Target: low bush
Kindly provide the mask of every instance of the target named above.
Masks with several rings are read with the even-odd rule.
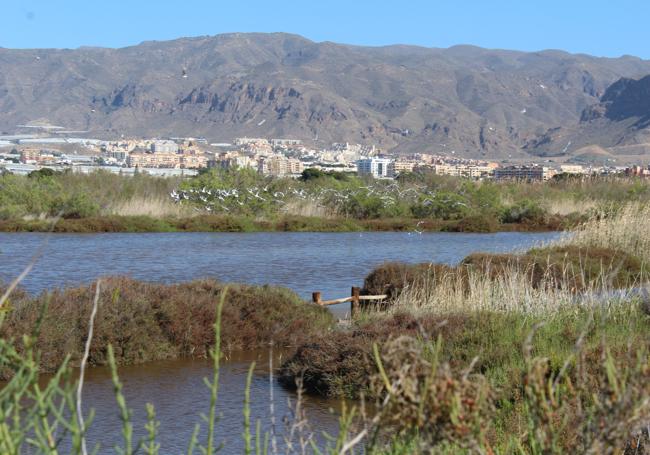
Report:
[[[279,381],[285,386],[295,388],[298,379],[307,392],[324,396],[342,396],[350,398],[357,398],[362,394],[370,394],[369,379],[378,369],[372,357],[372,345],[376,342],[384,341],[400,334],[418,335],[421,330],[431,330],[444,319],[430,318],[417,318],[406,313],[400,313],[388,318],[371,320],[345,331],[338,331],[334,337],[327,334],[318,336],[298,348],[295,354],[282,365],[279,374]],[[453,318],[457,324],[463,317]]]
[[[544,224],[547,216],[546,210],[537,203],[530,200],[524,200],[506,209],[505,208],[501,217],[501,221],[505,223],[517,223],[540,224]]]
[[[169,220],[170,224],[173,224],[176,229],[180,231],[199,232],[250,232],[256,230],[255,222],[247,217],[241,217],[226,215],[201,215],[193,217]]]
[[[424,283],[434,285],[444,277],[455,272],[455,268],[446,265],[422,263],[423,264],[407,264],[395,262],[388,262],[376,268],[367,275],[361,292],[365,295],[378,295],[387,294],[389,300],[395,299],[402,291],[406,287],[410,285]]]
[[[104,216],[100,217],[94,217],[67,219],[63,219],[59,220],[55,223],[49,223],[45,225],[54,232],[65,233],[86,233],[109,232],[166,232],[175,231],[174,227],[164,220],[152,218],[147,216]]]
[[[455,369],[439,356],[441,343],[423,343],[411,337],[402,336],[385,344],[375,357],[383,369],[371,377],[371,388],[378,397],[374,431],[392,441],[388,447],[408,445],[412,450],[403,453],[529,453],[537,454],[596,453],[644,454],[650,439],[647,424],[650,414],[650,358],[647,351],[633,351],[615,355],[602,346],[600,358],[593,358],[578,346],[575,353],[566,357],[560,368],[555,367],[546,357],[531,355],[531,345],[523,344],[525,362],[518,380],[519,388],[515,395],[510,395],[497,385],[488,381],[470,362],[465,369]]]
[[[334,219],[314,217],[294,216],[285,216],[272,224],[275,231],[288,232],[348,232],[362,230],[359,224],[356,220],[340,219]]]
[[[643,426],[650,418],[650,358],[647,348],[650,342],[650,319],[633,303],[605,309],[568,310],[557,314],[532,317],[519,313],[471,312],[434,316],[426,313],[417,317],[407,313],[368,315],[338,337],[322,336],[301,347],[281,367],[281,383],[292,387],[299,378],[308,392],[329,396],[364,397],[376,402],[373,411],[377,412],[376,428],[389,442],[398,436],[398,444],[417,448],[416,453],[429,453],[451,448],[451,453],[483,447],[485,453],[512,453],[516,446],[524,453],[610,453],[614,447],[622,451],[643,443]]]
[[[582,247],[571,245],[533,249],[522,255],[505,254],[473,254],[464,259],[459,266],[478,270],[482,273],[495,279],[506,276],[515,271],[529,276],[531,285],[535,288],[542,287],[555,287],[577,291],[597,288],[610,289],[621,289],[638,285],[647,279],[647,269],[638,258],[630,254],[608,248],[596,247]]]
[[[448,228],[444,229],[451,232],[484,233],[490,233],[499,231],[501,225],[498,219],[489,215],[472,215],[463,218],[452,224]]]
[[[222,345],[227,349],[247,349],[266,346],[272,343],[280,347],[293,347],[304,343],[317,333],[326,332],[333,322],[333,317],[323,308],[307,304],[294,293],[286,289],[266,286],[226,285],[213,280],[202,280],[173,285],[146,283],[123,277],[103,279],[101,287],[101,297],[89,359],[90,364],[99,365],[106,364],[107,345],[112,343],[118,363],[138,363],[153,360],[183,356],[206,356],[214,341],[213,325],[215,318],[215,306],[224,290],[228,288],[223,312]],[[79,361],[83,349],[94,291],[94,285],[71,289],[59,290],[32,298],[23,293],[13,294],[4,324],[0,329],[0,337],[18,339],[23,333],[30,333],[44,308],[46,312],[36,345],[42,353],[40,361],[43,371],[52,371],[59,366],[67,354],[71,355],[73,364]]]
[[[533,249],[523,254],[475,253],[463,259],[459,265],[454,267],[441,264],[420,264],[386,263],[376,268],[365,278],[362,293],[368,295],[388,294],[388,300],[394,300],[408,287],[426,288],[433,292],[438,285],[460,287],[459,291],[466,292],[473,286],[472,279],[499,281],[504,284],[510,278],[517,278],[532,289],[559,289],[575,293],[590,290],[597,292],[638,286],[648,280],[648,268],[639,258],[627,253],[603,247],[589,247],[570,245],[558,245],[549,247]]]

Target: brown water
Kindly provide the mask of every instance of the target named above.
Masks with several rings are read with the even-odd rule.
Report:
[[[90,282],[100,276],[121,274],[144,280],[163,282],[177,282],[206,277],[245,283],[282,285],[291,288],[306,299],[316,290],[322,291],[324,299],[348,296],[351,285],[360,285],[368,271],[386,261],[456,263],[470,253],[479,251],[502,252],[527,248],[557,237],[556,233],[534,234],[521,233],[469,234],[434,233],[418,235],[411,233],[263,233],[245,234],[182,233],[178,234],[124,234],[52,235],[43,254],[23,285],[30,292]],[[144,435],[145,405],[148,401],[155,405],[160,423],[161,454],[183,452],[196,423],[202,423],[199,414],[208,410],[209,393],[202,380],[211,374],[209,362],[199,360],[176,360],[119,368],[126,398],[133,412],[136,435]],[[259,361],[252,385],[252,420],[260,418],[264,430],[270,430],[270,391],[273,390],[278,446],[282,445],[284,431],[283,418],[292,416],[288,400],[296,400],[293,392],[285,390],[268,377],[268,352],[231,355],[223,365],[218,409],[221,414],[217,438],[226,444],[223,453],[242,453],[243,404],[246,373],[252,360]],[[111,447],[120,437],[120,423],[108,370],[104,368],[89,369],[84,394],[84,408],[95,408],[96,414],[88,439],[91,445],[100,443],[100,453],[115,453]],[[46,238],[43,234],[0,234],[0,281],[12,280],[27,263]],[[323,441],[322,432],[336,433],[338,402],[307,397],[304,408],[319,441]],[[344,304],[332,309],[339,316],[345,316],[349,307]]]
[[[212,365],[207,360],[180,360],[164,361],[120,368],[119,371],[128,405],[134,411],[135,431],[136,438],[146,436],[143,425],[146,420],[145,404],[153,403],[161,423],[159,440],[163,449],[162,453],[180,453],[186,451],[195,424],[201,424],[200,442],[204,440],[206,433],[206,425],[200,417],[200,413],[207,414],[209,405],[209,392],[202,379],[212,377]],[[285,447],[284,437],[288,435],[287,427],[294,419],[296,397],[285,390],[269,377],[269,351],[231,353],[224,361],[220,375],[220,388],[217,409],[217,413],[220,417],[217,426],[217,443],[224,443],[225,453],[243,453],[243,415],[245,383],[244,379],[252,362],[257,362],[251,386],[251,420],[254,430],[256,420],[260,419],[262,432],[272,433],[270,399],[272,390],[274,401],[275,431],[279,448]],[[96,415],[87,438],[90,447],[100,443],[100,453],[113,453],[112,447],[119,438],[121,426],[117,411],[109,369],[101,367],[88,370],[84,392],[84,409],[94,408]],[[322,431],[336,435],[340,401],[314,397],[304,397],[302,407],[312,427],[308,431],[322,446],[324,442]],[[273,359],[277,366],[282,359],[277,352]]]

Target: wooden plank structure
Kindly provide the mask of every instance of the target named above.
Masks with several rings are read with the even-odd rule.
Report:
[[[358,314],[361,308],[361,302],[378,301],[384,300],[389,296],[385,295],[360,295],[360,287],[351,287],[351,296],[348,297],[330,300],[321,300],[321,292],[317,291],[312,293],[312,302],[321,306],[325,306],[351,302],[351,311],[350,315],[352,319]]]

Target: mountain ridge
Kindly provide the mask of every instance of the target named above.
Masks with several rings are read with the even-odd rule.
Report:
[[[145,42],[117,49],[89,47],[63,50],[33,49],[0,49],[0,131],[15,131],[16,125],[44,121],[101,137],[187,135],[204,136],[216,141],[227,141],[237,136],[287,136],[320,142],[361,142],[397,152],[429,151],[492,159],[538,157],[557,143],[553,140],[536,146],[550,129],[569,125],[580,131],[582,113],[599,103],[609,87],[622,78],[637,79],[650,74],[650,61],[627,57],[595,57],[552,50],[531,52],[485,49],[465,44],[444,49],[399,44],[375,47],[312,41],[295,34],[232,33],[220,35]]]

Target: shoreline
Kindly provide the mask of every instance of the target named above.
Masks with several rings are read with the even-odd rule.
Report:
[[[455,220],[400,218],[368,219],[325,218],[298,216],[286,216],[275,219],[258,219],[245,217],[214,215],[200,215],[186,218],[158,218],[146,216],[103,216],[83,218],[63,218],[55,222],[47,219],[27,220],[21,219],[0,221],[0,232],[6,233],[29,232],[78,233],[153,233],[176,232],[234,232],[238,233],[253,232],[443,232],[478,233],[517,232],[547,232],[568,230],[578,224],[577,220],[558,216],[550,218],[541,223],[500,223],[488,218],[471,217]]]

